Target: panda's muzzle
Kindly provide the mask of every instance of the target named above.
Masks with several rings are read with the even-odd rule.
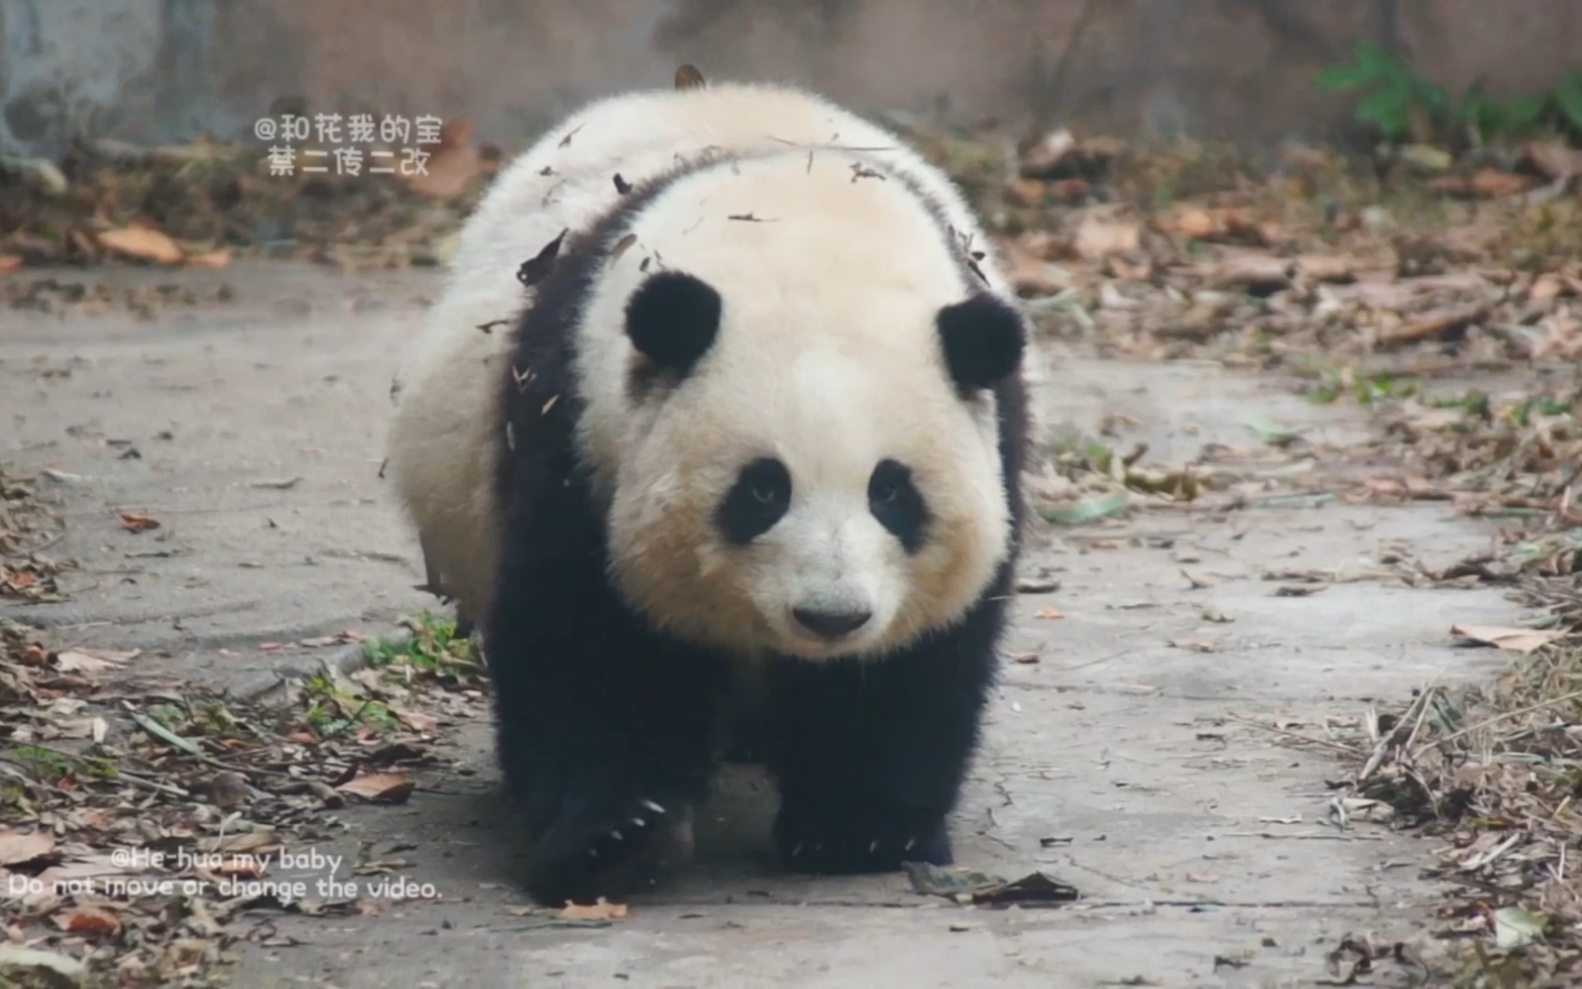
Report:
[[[835,642],[848,636],[864,626],[872,617],[872,610],[853,608],[832,609],[806,606],[792,607],[792,615],[798,624],[826,641]]]

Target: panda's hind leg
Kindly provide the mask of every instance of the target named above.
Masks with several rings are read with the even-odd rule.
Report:
[[[785,870],[816,875],[893,872],[909,861],[949,866],[954,856],[947,824],[978,742],[982,712],[995,669],[993,619],[877,662],[812,663],[778,659],[772,667],[764,736],[768,744],[765,762],[779,785],[782,806],[773,828],[776,859]]]

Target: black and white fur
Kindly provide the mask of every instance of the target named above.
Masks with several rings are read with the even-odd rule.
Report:
[[[405,453],[407,491],[442,473],[444,489],[403,496],[430,549],[448,546],[447,582],[467,574],[495,686],[499,752],[510,793],[524,808],[535,845],[527,884],[541,902],[625,895],[700,800],[722,752],[766,765],[781,790],[773,846],[784,868],[820,874],[896,870],[904,861],[951,862],[947,821],[974,750],[1010,596],[1022,511],[1019,481],[1025,450],[1024,325],[974,221],[947,179],[889,135],[804,93],[764,87],[719,87],[621,97],[592,107],[549,134],[503,175],[465,231],[449,286],[404,374],[408,423],[391,448]],[[524,293],[516,269],[560,232],[571,230],[548,273]],[[476,330],[505,310],[521,312],[515,329]],[[611,188],[593,193],[597,169]]]

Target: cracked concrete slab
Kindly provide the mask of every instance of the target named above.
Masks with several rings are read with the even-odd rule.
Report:
[[[488,724],[467,724],[455,743],[463,771],[430,781],[405,807],[346,811],[351,833],[322,849],[352,854],[361,842],[407,845],[394,872],[441,894],[434,902],[375,895],[377,915],[330,919],[270,917],[279,947],[245,946],[237,986],[373,986],[552,985],[907,987],[1160,985],[1229,986],[1310,985],[1325,975],[1323,957],[1346,932],[1409,935],[1437,892],[1416,877],[1422,846],[1379,827],[1341,833],[1323,824],[1336,765],[1322,748],[1293,748],[1257,720],[1321,738],[1326,717],[1357,717],[1372,699],[1398,699],[1426,679],[1486,676],[1500,657],[1448,645],[1453,622],[1509,622],[1517,609],[1496,591],[1406,589],[1357,580],[1281,597],[1279,571],[1367,573],[1393,544],[1445,563],[1486,546],[1490,532],[1438,505],[1380,508],[1331,504],[1251,508],[1226,515],[1146,512],[1115,528],[1042,531],[1026,563],[1060,583],[1049,593],[1022,595],[1004,681],[957,825],[961,864],[1011,877],[1039,867],[1082,889],[1080,903],[1049,909],[971,910],[911,892],[902,876],[812,880],[775,877],[762,861],[773,791],[756,772],[731,771],[699,826],[699,868],[606,929],[554,927],[511,887],[519,852],[490,795],[495,776]],[[390,371],[433,280],[417,272],[351,278],[274,265],[179,277],[228,279],[239,298],[224,309],[161,312],[156,320],[11,316],[0,347],[0,408],[8,425],[0,458],[65,478],[52,487],[73,527],[56,552],[81,560],[68,603],[4,610],[55,627],[63,644],[146,649],[138,673],[253,685],[332,654],[328,649],[264,649],[353,627],[379,634],[396,615],[424,606],[415,547],[378,480]],[[1051,421],[1088,429],[1118,413],[1159,458],[1186,460],[1206,441],[1244,446],[1251,413],[1339,442],[1366,434],[1356,413],[1306,404],[1269,382],[1202,364],[1151,366],[1062,359],[1040,395]],[[121,529],[119,511],[147,512],[163,525],[140,535]],[[169,277],[122,271],[103,276],[132,282]]]

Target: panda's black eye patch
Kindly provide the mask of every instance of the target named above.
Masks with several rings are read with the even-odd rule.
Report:
[[[740,545],[748,543],[774,526],[789,511],[791,496],[791,475],[781,460],[766,457],[753,460],[741,470],[735,483],[720,505],[717,514],[717,523],[728,541]]]
[[[884,459],[876,466],[870,478],[868,493],[870,511],[885,529],[892,533],[908,553],[915,553],[923,546],[929,517],[927,506],[915,484],[909,467],[893,459]]]

